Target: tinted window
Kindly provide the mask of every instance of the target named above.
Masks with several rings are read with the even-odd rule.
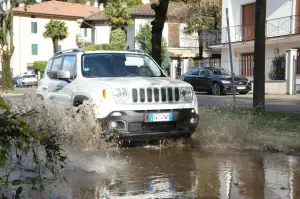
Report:
[[[50,72],[50,78],[55,79],[57,78],[57,73],[61,68],[62,57],[58,57],[60,58],[55,58],[53,61],[52,66]]]
[[[200,72],[200,76],[205,75],[206,77],[207,74],[205,70],[203,70]]]
[[[197,70],[193,71],[189,74],[195,76],[199,76],[199,71]]]
[[[23,77],[28,78],[35,78],[35,75],[26,75]]]
[[[82,73],[84,77],[92,78],[95,77],[128,77],[132,76],[153,77],[159,77],[164,76],[161,70],[158,66],[149,56],[140,54],[124,53],[103,53],[99,54],[87,54],[83,55],[83,60]]]
[[[74,79],[76,75],[76,57],[74,56],[65,56],[63,61],[62,68],[63,71],[69,71],[71,75],[71,79]]]

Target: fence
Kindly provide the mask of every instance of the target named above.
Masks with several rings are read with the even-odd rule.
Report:
[[[285,59],[276,60],[273,58],[266,58],[265,61],[265,78],[267,81],[272,80],[286,80],[286,72]],[[237,75],[248,77],[251,80],[253,78],[254,70],[254,60],[252,56],[246,56],[239,59],[234,59],[233,62],[233,72]],[[228,61],[223,61],[220,63],[221,67],[228,69],[229,71],[230,69],[230,62]]]
[[[266,20],[266,39],[271,38],[290,35],[300,34],[300,15],[296,15],[292,16],[289,16],[281,18],[272,19]],[[241,25],[231,26],[230,28],[231,42],[242,42],[254,40],[255,36],[255,24],[249,25]],[[208,30],[208,34],[205,40],[210,45],[216,45],[221,44],[228,43],[228,35],[227,37],[228,27],[216,30]]]

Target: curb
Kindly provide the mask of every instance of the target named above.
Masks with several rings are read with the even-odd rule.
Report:
[[[0,94],[1,97],[8,97],[19,96],[23,96],[26,94],[21,93],[19,94]]]

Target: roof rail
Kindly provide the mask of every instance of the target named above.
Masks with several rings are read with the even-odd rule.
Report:
[[[65,52],[70,52],[68,51],[73,52],[85,52],[80,48],[73,48],[69,49],[66,49],[58,52],[53,55],[55,56],[59,54],[61,54]]]
[[[125,51],[135,52],[142,53],[146,53],[144,51],[140,50],[127,50]]]

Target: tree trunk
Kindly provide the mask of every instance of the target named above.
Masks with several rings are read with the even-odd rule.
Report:
[[[58,52],[58,39],[54,39],[54,37],[52,40],[53,44],[54,54]]]
[[[169,2],[169,0],[161,0],[157,3],[155,3],[151,4],[151,8],[155,11],[155,19],[151,22],[152,28],[152,32],[151,30],[152,36],[151,42],[152,44],[152,53],[151,53],[154,60],[161,66],[162,60],[161,53],[162,37],[162,33],[164,28],[164,24],[166,20],[167,13]]]
[[[13,40],[13,19],[12,8],[9,8],[11,9],[7,11],[7,15],[3,15],[1,21],[2,19],[2,34],[4,35],[1,42],[3,43],[2,53],[1,57],[2,71],[2,88],[5,90],[13,90],[13,84],[11,68],[11,58],[14,51]],[[7,31],[9,31],[9,39],[7,36]],[[14,1],[10,2],[14,4]]]
[[[255,111],[260,112],[261,112],[265,110],[265,31],[266,9],[266,0],[257,0],[256,3],[256,9],[255,30],[255,36],[254,57],[254,82],[253,103],[253,107]]]
[[[7,90],[12,90],[13,88],[12,75],[10,65],[10,56],[8,52],[3,52],[2,57],[2,62],[1,60],[2,68],[2,89]]]
[[[199,49],[199,59],[202,60],[203,60],[203,31],[201,30],[198,31],[198,35]]]

